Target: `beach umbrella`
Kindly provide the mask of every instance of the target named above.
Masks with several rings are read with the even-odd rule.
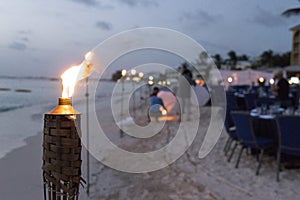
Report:
[[[210,97],[210,96],[206,88],[202,86],[198,85],[197,85],[193,87],[192,87],[194,91],[193,93],[192,91],[191,99],[191,103],[195,105],[203,106],[209,101]]]
[[[175,96],[172,92],[166,91],[160,91],[157,95],[158,97],[162,99],[163,102],[166,109],[167,109],[168,113],[172,111],[176,105],[177,104],[177,100]]]

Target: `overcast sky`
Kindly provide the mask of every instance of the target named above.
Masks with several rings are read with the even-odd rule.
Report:
[[[11,1],[0,1],[0,75],[41,76],[51,76],[58,77],[67,67],[78,63],[82,60],[85,53],[107,38],[122,31],[138,27],[162,27],[177,30],[191,37],[197,41],[212,55],[218,53],[225,57],[228,51],[234,50],[239,54],[246,54],[250,56],[255,56],[266,50],[271,49],[277,52],[289,51],[291,47],[291,33],[288,29],[300,22],[300,17],[285,18],[281,16],[282,12],[289,8],[300,6],[298,0],[171,0],[47,0],[43,1],[33,0],[9,0]]]

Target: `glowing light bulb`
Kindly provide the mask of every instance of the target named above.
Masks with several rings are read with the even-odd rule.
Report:
[[[124,68],[121,72],[122,77],[125,77],[127,72]]]
[[[232,77],[228,77],[227,79],[228,83],[232,83],[233,82],[233,78]]]
[[[265,81],[263,77],[259,77],[258,81],[261,83],[263,83]]]
[[[140,78],[143,78],[144,74],[143,72],[140,72],[139,75]]]
[[[131,75],[134,76],[136,75],[136,70],[134,69],[131,70]]]

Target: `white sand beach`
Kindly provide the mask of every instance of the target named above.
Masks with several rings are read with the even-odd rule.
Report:
[[[287,199],[297,199],[300,194],[298,187],[300,183],[300,169],[290,170],[285,169],[280,173],[281,181],[276,183],[275,172],[275,162],[273,157],[265,156],[260,175],[255,176],[256,162],[255,157],[244,154],[238,169],[234,168],[236,156],[231,163],[227,162],[223,152],[223,148],[227,137],[225,131],[213,150],[205,159],[199,159],[197,155],[206,129],[201,127],[206,127],[210,117],[210,107],[201,107],[201,112],[200,129],[194,142],[187,152],[174,163],[163,169],[153,172],[138,174],[127,173],[118,171],[105,166],[91,156],[90,193],[90,197],[86,195],[85,189],[81,188],[80,199],[188,199]],[[20,147],[9,152],[0,161],[0,194],[2,200],[13,200],[17,199],[30,200],[38,200],[43,199],[42,164],[42,146],[43,114],[52,109],[52,105],[37,105],[0,114],[1,131],[10,134],[25,133],[29,136],[24,142],[20,141]],[[166,145],[178,127],[178,122],[170,122],[162,129],[160,137],[154,137],[150,140],[134,139],[127,135],[120,139],[119,127],[112,125],[113,119],[109,112],[110,108],[101,106],[101,101],[97,102],[98,108],[97,112],[101,119],[101,125],[112,142],[122,148],[139,152],[159,148]],[[82,153],[83,159],[83,178],[86,179],[86,153],[84,149]],[[140,120],[146,119],[144,109],[139,109],[136,114],[136,118]],[[197,123],[198,119],[193,119],[188,122],[184,122],[187,126],[192,123]]]

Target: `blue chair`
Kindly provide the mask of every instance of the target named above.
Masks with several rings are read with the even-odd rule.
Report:
[[[249,110],[251,110],[255,108],[256,107],[256,103],[255,103],[257,98],[257,94],[255,93],[247,93],[249,94],[245,94],[246,109]]]
[[[300,116],[279,116],[276,121],[277,125],[278,133],[278,138],[277,159],[277,181],[279,181],[279,176],[281,156],[283,154],[296,156],[300,156]]]
[[[241,149],[235,166],[237,169],[239,164],[243,150],[249,148],[259,150],[260,152],[258,159],[258,163],[259,162],[257,167],[256,174],[257,175],[259,174],[259,170],[261,166],[262,160],[262,158],[264,154],[264,150],[268,148],[270,148],[274,146],[274,140],[272,139],[262,137],[258,137],[254,134],[253,129],[251,117],[249,113],[248,112],[236,111],[232,111],[232,117],[236,127],[236,131],[239,141],[240,146],[241,144]]]
[[[230,91],[226,91],[226,104],[227,102],[226,115],[224,124],[227,134],[228,132],[228,136],[229,136],[224,148],[225,156],[227,156],[227,154],[231,148],[233,141],[234,143],[234,145],[231,151],[231,153],[227,160],[229,163],[238,145],[237,143],[238,141],[237,135],[235,130],[234,123],[231,116],[231,111],[236,110],[243,110],[243,108],[237,104],[237,100],[234,92]]]
[[[237,135],[235,129],[234,123],[231,116],[230,112],[231,112],[229,108],[227,108],[226,113],[224,124],[225,129],[227,134],[228,134],[228,138],[227,140],[224,149],[225,155],[226,157],[229,150],[230,150],[233,142],[235,142],[235,143],[234,147],[232,151],[234,152],[235,148],[236,150],[238,140]],[[229,160],[228,158],[228,162],[230,162],[231,156]]]
[[[236,100],[236,96],[235,98],[234,92],[231,92],[227,91],[226,94],[226,98],[227,108],[229,108],[231,110],[238,110],[239,107],[238,106]]]
[[[235,93],[230,91],[226,91],[226,98],[227,108],[229,108],[231,110],[242,110],[244,109],[243,106],[238,105],[237,98],[235,95]]]

